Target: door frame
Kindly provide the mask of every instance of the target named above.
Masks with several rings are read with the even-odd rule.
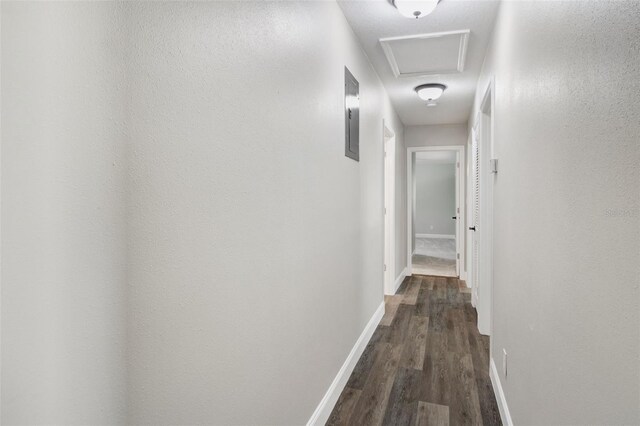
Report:
[[[478,122],[474,122],[469,135],[468,149],[469,155],[468,167],[467,171],[468,175],[468,212],[466,229],[468,245],[468,255],[467,259],[468,263],[467,269],[468,273],[468,278],[467,283],[471,290],[471,303],[474,308],[477,307],[477,290],[478,282],[476,274],[476,266],[474,262],[474,250],[476,243],[476,239],[479,239],[480,234],[472,230],[472,227],[478,225],[475,221],[475,190],[476,184],[475,180],[476,164],[475,157],[476,153],[475,146],[479,143],[479,139],[477,135],[479,130],[478,126]]]
[[[395,246],[396,235],[395,228],[395,181],[396,136],[394,132],[383,119],[383,209],[384,242],[383,267],[383,290],[385,295],[394,295],[396,291],[395,284],[396,279],[395,268],[396,259]]]
[[[490,171],[490,160],[496,158],[495,145],[495,87],[494,78],[491,76],[483,93],[473,126],[477,139],[479,155],[480,175],[479,183],[480,221],[477,225],[479,241],[478,282],[472,282],[472,289],[473,299],[478,312],[478,327],[480,334],[492,336],[493,323],[494,248],[493,198],[496,175]],[[474,276],[471,270],[469,276]]]
[[[473,157],[474,154],[473,141],[476,129],[477,128],[473,127],[469,132],[467,143],[467,148],[468,158],[466,162],[466,180],[467,184],[466,199],[466,207],[467,215],[464,227],[466,247],[465,254],[466,256],[465,261],[466,281],[467,287],[471,289],[471,302],[473,307],[476,307],[475,296],[473,289],[474,282],[473,275],[473,254],[474,232],[468,228],[474,225],[472,223],[474,212],[474,199],[473,195],[474,187],[474,179],[473,170],[474,172]]]
[[[408,275],[412,275],[413,238],[414,234],[413,227],[413,206],[414,186],[412,157],[414,153],[420,152],[437,151],[451,151],[455,152],[457,157],[456,172],[456,203],[457,207],[456,234],[457,271],[459,275],[460,279],[466,280],[466,272],[464,267],[466,260],[465,246],[466,236],[464,229],[466,221],[465,200],[466,193],[465,186],[465,177],[463,173],[463,165],[466,163],[465,158],[466,147],[462,145],[455,145],[453,146],[438,146],[408,147],[407,150],[407,253],[407,267]]]

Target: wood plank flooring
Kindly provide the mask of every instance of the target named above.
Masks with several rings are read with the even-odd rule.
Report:
[[[413,275],[405,279],[395,296],[385,296],[386,306],[385,314],[358,362],[326,425],[501,425],[499,413],[489,377],[489,338],[479,334],[476,324],[476,312],[470,303],[470,295],[465,284],[456,278]]]

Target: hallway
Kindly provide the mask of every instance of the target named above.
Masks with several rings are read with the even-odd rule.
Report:
[[[0,425],[308,426],[337,425],[639,425],[640,420],[640,1],[374,0],[2,1],[0,10]]]
[[[327,425],[482,425],[501,425],[500,416],[489,377],[489,337],[480,335],[476,326],[476,313],[470,302],[470,295],[464,282],[454,278],[414,275],[406,278],[394,296],[387,296],[385,314],[349,379],[328,421]]]

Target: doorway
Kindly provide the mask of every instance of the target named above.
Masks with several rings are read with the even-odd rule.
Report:
[[[471,147],[472,151],[471,166],[471,210],[469,230],[471,243],[471,274],[472,304],[476,307],[478,315],[478,328],[481,334],[490,335],[492,330],[493,276],[493,192],[497,169],[497,165],[493,143],[493,85],[491,80],[485,91],[472,131]]]
[[[464,222],[463,196],[464,191],[460,165],[464,160],[464,147],[459,146],[451,147],[425,147],[408,149],[407,164],[408,195],[407,199],[408,223],[408,268],[411,274],[456,277],[460,277],[464,260],[464,233],[462,229]]]
[[[384,259],[383,271],[384,273],[384,294],[389,295],[394,295],[396,291],[395,280],[395,196],[395,134],[383,121],[384,166]]]

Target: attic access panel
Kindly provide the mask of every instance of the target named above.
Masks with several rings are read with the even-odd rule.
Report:
[[[345,156],[359,162],[359,83],[345,66]]]
[[[437,75],[463,72],[466,58],[467,46],[470,29],[457,31],[423,34],[399,37],[384,38],[379,40],[392,70],[396,78],[401,77]]]

